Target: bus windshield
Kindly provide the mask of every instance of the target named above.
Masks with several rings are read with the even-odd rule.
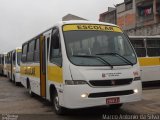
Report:
[[[20,67],[21,54],[21,52],[17,52],[17,63]]]
[[[81,66],[113,66],[128,65],[132,65],[136,64],[137,60],[136,61],[136,56],[126,36],[121,32],[102,31],[98,30],[73,30],[71,31],[64,31],[64,36],[66,47],[67,55],[69,59],[73,64]]]

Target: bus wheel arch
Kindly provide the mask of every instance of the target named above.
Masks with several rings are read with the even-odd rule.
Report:
[[[11,78],[9,77],[9,73],[8,71],[8,76],[6,77]]]
[[[13,76],[13,82],[14,82],[17,87],[18,85],[17,81],[16,83],[15,73]]]
[[[59,105],[59,100],[58,93],[56,89],[55,85],[51,84],[53,85],[50,85],[50,100],[56,114],[61,115],[63,115],[65,112],[65,108],[63,108],[63,107]]]
[[[13,83],[16,83],[15,76],[13,73]]]
[[[54,84],[51,84],[50,87],[49,92],[50,90],[50,101],[53,105],[52,101],[52,98],[54,93],[57,92],[56,88]]]
[[[28,90],[30,86],[30,82],[28,77],[26,80],[26,86]]]
[[[29,78],[26,79],[27,85],[26,83],[27,87],[27,88],[31,97],[35,96],[34,95],[34,94],[31,89],[31,86]]]

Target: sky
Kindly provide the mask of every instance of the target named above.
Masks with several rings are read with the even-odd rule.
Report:
[[[118,4],[123,2],[125,0],[0,0],[0,53],[8,52],[16,48],[17,47],[21,47],[22,43],[23,43],[28,40],[49,28],[59,21],[61,21],[63,16],[64,16],[70,13],[93,21],[98,21],[99,19],[99,14],[107,11],[108,7],[114,7],[114,5]]]

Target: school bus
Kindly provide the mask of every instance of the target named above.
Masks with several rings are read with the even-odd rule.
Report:
[[[0,74],[4,76],[6,76],[7,75],[6,70],[7,58],[7,54],[5,52],[4,54],[0,54]]]
[[[4,73],[4,55],[2,54],[0,54],[0,75],[3,75]]]
[[[53,105],[54,110],[58,114],[63,114],[67,107],[69,109],[74,109],[98,106],[108,106],[111,108],[120,108],[123,103],[137,101],[141,100],[142,88],[141,84],[140,71],[139,64],[137,59],[136,54],[128,38],[118,26],[111,24],[99,22],[79,21],[63,21],[65,22],[60,22],[54,26],[40,34],[25,42],[22,46],[22,54],[20,70],[21,77],[21,81],[22,85],[26,87],[31,95],[36,94],[50,101]]]
[[[129,36],[132,43],[136,51],[139,61],[141,70],[141,74],[142,82],[155,82],[160,80],[160,36]]]
[[[20,74],[20,65],[21,55],[21,51],[22,51],[20,47],[18,48],[16,48],[16,49],[12,51],[12,79],[15,84],[16,85],[20,83],[21,83]]]
[[[8,52],[7,56],[8,54],[8,62],[7,66],[8,68],[7,69],[8,73],[8,77],[11,81],[15,83],[16,86],[18,83],[21,83],[20,76],[20,67],[21,53],[21,48],[19,47],[15,49],[9,52]]]
[[[12,68],[11,64],[12,66],[11,61],[11,56],[12,58],[11,54],[12,56],[12,51],[11,51],[7,53],[7,57],[6,70],[7,77],[11,80],[11,66]]]
[[[7,76],[7,61],[8,61],[7,57],[7,53],[4,53],[4,57],[3,55],[4,59],[4,69],[3,73],[4,71],[3,75],[6,76]]]
[[[0,64],[1,62],[0,67],[0,74],[3,76],[7,76],[6,68],[7,70],[6,66],[7,62],[7,54],[5,53],[3,54],[1,54],[0,57]]]

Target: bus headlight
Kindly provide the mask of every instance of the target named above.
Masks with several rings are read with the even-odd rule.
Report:
[[[134,93],[138,93],[138,89],[134,89]]]
[[[65,80],[65,84],[68,85],[80,85],[87,84],[87,82],[83,80]]]
[[[89,96],[87,95],[89,94],[85,93],[80,96],[83,98],[85,98]]]

